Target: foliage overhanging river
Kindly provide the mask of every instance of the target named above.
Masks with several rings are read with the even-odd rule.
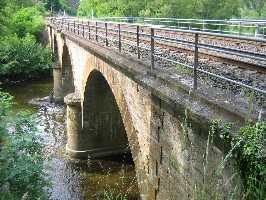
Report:
[[[123,199],[118,195],[120,194],[127,199],[138,199],[138,192],[134,166],[131,155],[124,155],[92,160],[79,160],[68,157],[65,153],[64,149],[66,142],[66,106],[50,103],[48,97],[47,97],[52,90],[53,86],[52,80],[43,80],[43,81],[23,83],[19,84],[2,86],[3,91],[8,92],[14,97],[14,101],[18,103],[12,107],[16,110],[27,109],[33,114],[37,115],[38,130],[44,139],[46,148],[43,150],[52,157],[52,158],[47,167],[47,171],[52,182],[52,187],[47,190],[50,199],[57,200],[104,199],[104,192],[113,198],[107,198],[108,199]],[[28,104],[29,100],[32,104]]]

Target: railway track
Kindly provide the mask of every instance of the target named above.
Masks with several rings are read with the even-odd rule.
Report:
[[[140,54],[141,49],[151,53],[153,47],[154,49],[153,57],[157,60],[161,57],[157,55],[165,55],[171,52],[171,55],[178,54],[183,54],[190,55],[190,60],[188,61],[192,68],[194,67],[195,47],[197,47],[197,55],[199,63],[199,67],[202,69],[200,61],[208,58],[212,62],[218,62],[222,64],[231,65],[260,73],[264,78],[266,73],[266,40],[262,39],[238,37],[236,36],[224,36],[219,34],[215,34],[199,32],[162,29],[156,25],[154,28],[154,33],[152,35],[150,26],[135,25],[122,23],[91,22],[55,21],[54,23],[66,30],[86,38],[96,40],[108,46],[114,46],[120,50],[124,46],[132,46],[132,52]],[[266,94],[266,81],[260,88],[256,88],[255,90],[264,94]],[[244,86],[250,89],[253,87],[249,84]],[[166,58],[165,60],[175,62],[170,58]],[[146,58],[150,58],[149,53],[146,53]],[[138,58],[145,56],[139,54]],[[184,62],[184,66],[188,66],[188,64]],[[153,38],[153,44],[150,43]],[[201,72],[205,70],[198,70]],[[195,36],[197,33],[197,39]],[[234,79],[232,82],[235,83]]]
[[[206,52],[199,52],[199,58],[205,58],[212,59],[212,60],[237,66],[252,70],[255,70],[259,72],[266,73],[266,66],[263,62],[258,64],[249,62],[242,61],[239,59],[234,59],[226,57],[220,55],[216,55]],[[190,48],[184,48],[176,46],[170,43],[162,42],[158,42],[157,41],[156,46],[161,51],[165,50],[169,50],[173,51],[177,53],[187,53],[191,55],[194,55],[194,50]],[[134,35],[130,36],[130,40],[128,40],[127,36],[123,35],[121,35],[121,40],[126,41],[136,41],[132,43],[138,43],[136,42],[137,38],[138,37],[134,34]],[[245,54],[246,52],[244,51],[232,49],[225,47],[219,47],[220,50],[225,51],[229,51],[237,53]],[[140,41],[140,45],[148,47],[150,43],[150,39],[151,38],[147,37],[145,38],[141,38]],[[265,54],[262,53],[248,52],[250,57],[257,57],[262,59],[265,58]],[[118,34],[113,32],[110,32],[107,34],[113,38]],[[212,48],[214,51],[215,49],[216,48],[210,45],[203,45],[206,47]],[[98,32],[99,36],[104,34],[103,30]],[[260,44],[255,44],[261,46],[266,45],[266,44],[258,43]],[[211,38],[205,36],[204,39],[209,39]],[[236,40],[232,42],[239,42],[239,40]],[[213,39],[217,39],[218,38],[210,37]],[[231,40],[227,40],[231,42],[233,41]],[[245,44],[249,44],[251,43],[247,43]],[[220,37],[219,40],[221,41]],[[162,33],[165,34],[165,32]]]
[[[199,55],[200,58],[207,58],[212,60],[237,66],[247,68],[245,69],[255,70],[259,72],[266,73],[266,58],[264,63],[260,63],[258,64],[254,63],[226,57],[219,55],[206,52],[200,52]],[[229,42],[239,47],[239,44],[252,45],[258,48],[263,48],[266,44],[262,42],[257,42],[245,40],[242,41],[238,39],[226,38],[203,35],[200,40],[207,40],[223,41]],[[178,53],[187,53],[194,56],[194,50],[190,48],[185,48],[179,47],[168,42],[157,42],[156,47],[161,49],[174,51]],[[131,26],[126,26],[126,30],[124,29],[122,30],[121,39],[123,41],[127,41],[133,43],[137,43],[136,28]],[[175,34],[166,32],[167,31],[160,30],[157,34],[157,36],[165,38],[165,35],[173,40],[177,40],[180,38],[176,38],[176,35],[182,36],[189,37],[185,42],[190,42],[194,40],[189,33],[176,32]],[[149,46],[150,40],[150,35],[148,27],[143,27],[139,29],[141,37],[142,35],[147,37],[140,38],[139,42],[141,46]],[[213,52],[217,47],[220,50],[229,52],[230,51],[237,54],[245,54],[248,52],[238,49],[225,47],[221,47],[200,43],[199,44],[205,47],[212,48]],[[257,57],[263,59],[265,58],[266,52],[262,53],[258,52],[253,52],[249,51],[248,53],[250,57]],[[119,30],[114,26],[109,27],[108,36],[114,38],[119,34],[115,30]],[[98,27],[97,34],[104,37],[105,32],[103,24],[97,24]],[[94,29],[92,28],[90,30],[92,34],[96,34]],[[85,26],[84,31],[88,31],[88,27]],[[129,39],[125,34],[131,34]],[[80,25],[82,28],[83,26],[81,23]],[[95,25],[91,27],[95,28]],[[80,29],[81,33],[83,30]],[[69,28],[74,28],[73,26]],[[81,27],[77,27],[78,29]]]
[[[266,65],[262,64],[258,64],[252,63],[230,58],[217,55],[214,55],[210,53],[205,52],[199,52],[199,58],[205,58],[212,59],[212,60],[237,66],[252,70],[255,70],[259,72],[266,73]],[[194,50],[188,48],[184,48],[161,42],[157,42],[157,48],[161,50],[158,51],[169,50],[170,50],[177,53],[186,53],[192,55],[194,55]],[[145,46],[149,46],[150,40],[149,38],[143,38],[141,39],[140,40],[140,45]],[[250,55],[254,57],[258,57],[263,59],[266,56],[262,54],[264,53],[259,53],[249,52],[249,56]],[[238,51],[227,48],[222,48],[220,47],[221,50],[226,51],[233,51],[237,53],[239,52],[243,54],[246,52],[244,51]],[[136,41],[136,36],[131,36],[131,41]],[[125,36],[121,36],[124,41],[129,39]],[[113,33],[108,33],[112,36],[114,36],[117,34]]]

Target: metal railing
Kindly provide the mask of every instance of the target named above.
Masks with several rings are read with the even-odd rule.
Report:
[[[105,21],[123,22],[128,23],[140,23],[158,25],[162,25],[169,28],[200,31],[207,32],[219,33],[236,35],[251,36],[255,37],[266,38],[266,20],[256,20],[240,19],[220,20],[198,19],[187,19],[165,18],[159,18],[137,17],[107,17],[103,18],[97,18],[94,20]]]
[[[237,43],[248,40],[250,42],[256,42],[262,44],[266,44],[266,40],[261,38],[257,38],[238,36],[234,36],[223,34],[211,33],[198,31],[182,30],[135,24],[97,21],[78,21],[71,19],[63,19],[65,18],[58,19],[50,18],[49,21],[61,28],[85,38],[99,42],[103,42],[106,46],[110,46],[111,42],[116,43],[116,46],[121,53],[122,45],[129,45],[135,48],[138,59],[142,57],[141,51],[148,51],[151,62],[151,70],[155,70],[155,63],[159,60],[182,66],[193,70],[193,88],[195,91],[198,87],[198,73],[204,74],[221,79],[240,86],[254,90],[265,95],[266,93],[265,88],[260,88],[246,84],[236,80],[220,75],[199,67],[199,53],[203,51],[210,51],[215,53],[219,53],[240,58],[240,60],[245,59],[252,59],[253,62],[260,62],[262,70],[266,71],[266,59],[265,52],[255,54],[252,51],[246,50],[227,49],[218,45],[206,44],[202,38],[210,36],[224,39],[237,40]],[[194,49],[194,59],[193,63],[185,63],[174,59],[170,57],[165,56],[165,52],[160,45],[164,44],[170,44],[175,47],[180,46],[185,46],[189,49]],[[178,37],[179,33],[183,34],[187,34],[184,39]],[[187,39],[187,35],[189,35],[190,39]]]

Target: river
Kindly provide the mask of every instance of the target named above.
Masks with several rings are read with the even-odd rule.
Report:
[[[138,192],[136,176],[134,166],[131,155],[123,155],[108,157],[99,159],[83,160],[70,158],[65,152],[66,138],[66,106],[51,103],[47,100],[32,101],[34,104],[27,103],[33,99],[47,97],[52,90],[53,86],[52,80],[46,80],[23,83],[5,86],[2,86],[4,92],[8,92],[14,97],[14,101],[18,103],[13,106],[14,110],[28,109],[33,114],[37,115],[36,120],[38,125],[38,129],[40,133],[45,140],[45,152],[51,156],[51,161],[47,164],[46,171],[52,183],[52,187],[47,190],[50,200],[80,200],[109,199],[121,199],[121,197],[127,197],[123,199],[138,199]]]

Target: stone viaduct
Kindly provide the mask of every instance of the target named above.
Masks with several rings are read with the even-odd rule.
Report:
[[[148,64],[134,58],[134,56],[124,54],[77,36],[48,24],[50,43],[56,63],[53,69],[54,77],[54,93],[56,101],[64,101],[67,105],[67,151],[71,156],[79,158],[89,158],[131,152],[134,162],[141,199],[199,199],[202,194],[209,199],[216,197],[226,197],[237,190],[236,195],[241,195],[238,179],[231,160],[227,160],[224,165],[220,165],[228,153],[228,148],[215,132],[213,142],[208,145],[208,138],[211,124],[213,119],[221,118],[224,123],[229,121],[240,125],[244,122],[246,105],[216,89],[203,86],[199,90],[193,91],[182,80],[172,79],[161,70],[157,69],[151,71]],[[222,175],[216,172],[222,171]]]

